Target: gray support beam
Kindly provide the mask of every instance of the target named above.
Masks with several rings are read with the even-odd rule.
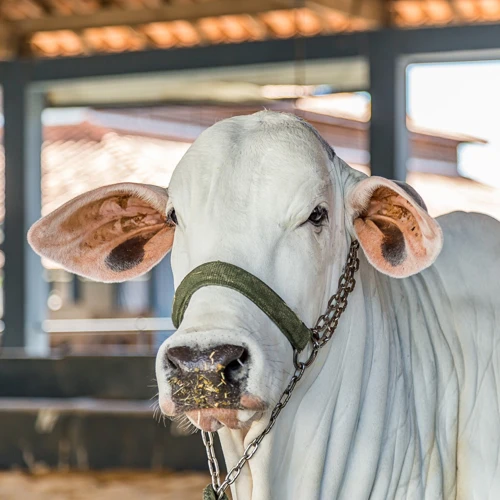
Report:
[[[289,39],[177,49],[145,51],[84,57],[43,59],[24,62],[30,65],[31,80],[35,82],[102,76],[133,74],[189,69],[244,65],[264,63],[294,62],[296,40]],[[500,51],[500,24],[457,26],[405,30],[389,29],[378,31],[301,38],[306,59],[330,59],[368,55],[372,46],[381,36],[391,40],[392,46],[397,48],[400,54],[410,55],[423,54],[437,61],[481,59],[498,59]],[[10,72],[11,62],[0,62],[0,79],[3,72]]]
[[[372,109],[370,131],[370,157],[372,174],[396,180],[406,181],[406,169],[409,153],[409,140],[406,122],[406,108],[405,67],[396,51],[391,38],[382,33],[373,37],[369,52],[370,86]]]
[[[391,37],[394,46],[403,54],[434,54],[450,52],[461,53],[466,60],[468,57],[486,59],[498,58],[498,49],[500,49],[500,24],[478,24],[474,25],[439,27],[416,29],[390,29],[383,32],[387,36]],[[441,60],[449,60],[449,56],[445,55]],[[491,52],[497,51],[496,55]]]
[[[296,55],[296,39],[287,39],[233,44],[163,50],[148,50],[140,52],[128,52],[87,57],[70,57],[24,61],[30,68],[31,81],[43,84],[64,80],[93,77],[121,75],[129,75],[182,70],[214,68],[269,63],[294,62]],[[369,45],[370,33],[365,32],[330,36],[322,36],[300,39],[307,60],[319,59],[348,58],[363,55]],[[3,70],[9,71],[10,62],[0,62],[0,76]]]
[[[48,288],[43,279],[43,270],[40,259],[27,245],[26,234],[31,224],[40,217],[41,197],[41,160],[42,130],[41,115],[44,105],[44,96],[30,90],[28,75],[24,66],[19,63],[12,63],[8,77],[3,79],[4,114],[5,180],[6,195],[5,238],[4,246],[6,263],[4,284],[5,310],[4,318],[5,326],[2,342],[4,347],[23,348],[31,355],[46,355],[48,351],[48,339],[41,329],[41,323],[44,318]]]
[[[30,65],[31,77],[32,81],[41,82],[89,77],[133,74],[213,67],[238,66],[251,64],[287,62],[294,61],[296,40],[290,39],[199,47],[114,54],[86,57],[43,59],[24,62]],[[321,36],[300,39],[306,59],[330,59],[368,55],[373,45],[381,37],[391,40],[391,45],[397,48],[400,54],[411,55],[422,54],[440,61],[480,59],[498,59],[500,51],[500,24],[457,26],[405,30],[387,29],[379,31]],[[0,76],[5,71],[9,71],[10,62],[0,62]]]
[[[155,317],[171,317],[172,313],[172,304],[174,296],[174,292],[173,275],[171,267],[171,254],[169,253],[152,271],[151,294],[151,301],[154,314]],[[165,339],[173,333],[172,331],[158,331],[155,340],[155,348],[158,349]]]

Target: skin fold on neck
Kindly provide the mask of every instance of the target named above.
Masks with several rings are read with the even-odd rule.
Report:
[[[234,500],[283,500],[291,498],[307,498],[312,500],[370,498],[383,500],[408,494],[408,498],[445,498],[454,487],[455,473],[443,465],[454,461],[454,447],[446,436],[454,436],[453,407],[445,412],[432,402],[442,386],[453,384],[453,357],[449,351],[441,368],[429,353],[434,342],[445,342],[444,338],[433,339],[420,322],[420,317],[402,317],[397,311],[409,311],[404,305],[405,299],[421,302],[423,307],[429,307],[419,276],[403,280],[392,280],[376,272],[362,257],[356,288],[340,321],[338,330],[296,388],[289,403],[280,416],[273,432],[264,439],[258,451],[243,470],[232,490]],[[244,452],[245,445],[260,433],[268,422],[255,423],[247,433],[223,429],[219,432],[228,468],[236,463]],[[416,384],[415,380],[426,380],[412,374],[414,370],[436,374],[437,385]],[[431,408],[424,412],[417,411],[415,400],[427,399]],[[429,271],[431,279],[437,278]]]

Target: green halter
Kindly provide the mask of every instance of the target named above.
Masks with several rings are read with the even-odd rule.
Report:
[[[312,335],[311,331],[287,305],[281,297],[262,281],[248,272],[234,265],[218,261],[204,264],[196,268],[186,276],[177,289],[174,297],[172,319],[175,327],[178,328],[183,318],[192,296],[199,289],[206,286],[223,286],[237,291],[249,299],[271,319],[287,338],[294,348],[300,351],[307,345]]]

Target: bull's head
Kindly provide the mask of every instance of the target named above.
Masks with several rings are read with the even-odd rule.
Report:
[[[204,132],[189,149],[174,172],[168,190],[148,185],[122,184],[101,188],[72,200],[34,225],[28,237],[32,247],[40,254],[62,264],[69,271],[103,282],[120,282],[147,272],[172,248],[172,264],[176,287],[191,271],[204,263],[222,261],[246,270],[273,289],[307,326],[312,326],[323,310],[341,271],[351,240],[357,238],[369,262],[381,272],[394,277],[410,276],[433,263],[441,247],[441,232],[412,189],[378,177],[368,178],[345,165],[312,127],[294,116],[264,111],[254,115],[223,120]],[[178,331],[159,348],[156,366],[160,407],[167,416],[185,415],[200,429],[214,431],[224,425],[232,429],[247,428],[256,420],[265,420],[293,373],[292,348],[286,337],[262,310],[240,292],[225,287],[212,286],[200,288],[192,296]]]

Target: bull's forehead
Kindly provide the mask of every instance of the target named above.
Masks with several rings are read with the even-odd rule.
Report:
[[[330,188],[329,170],[331,151],[307,124],[292,115],[264,111],[252,115],[235,117],[220,122],[205,131],[194,143],[180,162],[172,178],[169,190],[174,206],[188,217],[193,210],[214,216],[226,214],[229,207],[233,210],[233,218],[255,215],[258,210],[264,217],[272,208],[272,215],[278,214],[284,223],[296,216],[297,211],[315,208],[306,205],[316,203],[320,197],[325,198]]]

